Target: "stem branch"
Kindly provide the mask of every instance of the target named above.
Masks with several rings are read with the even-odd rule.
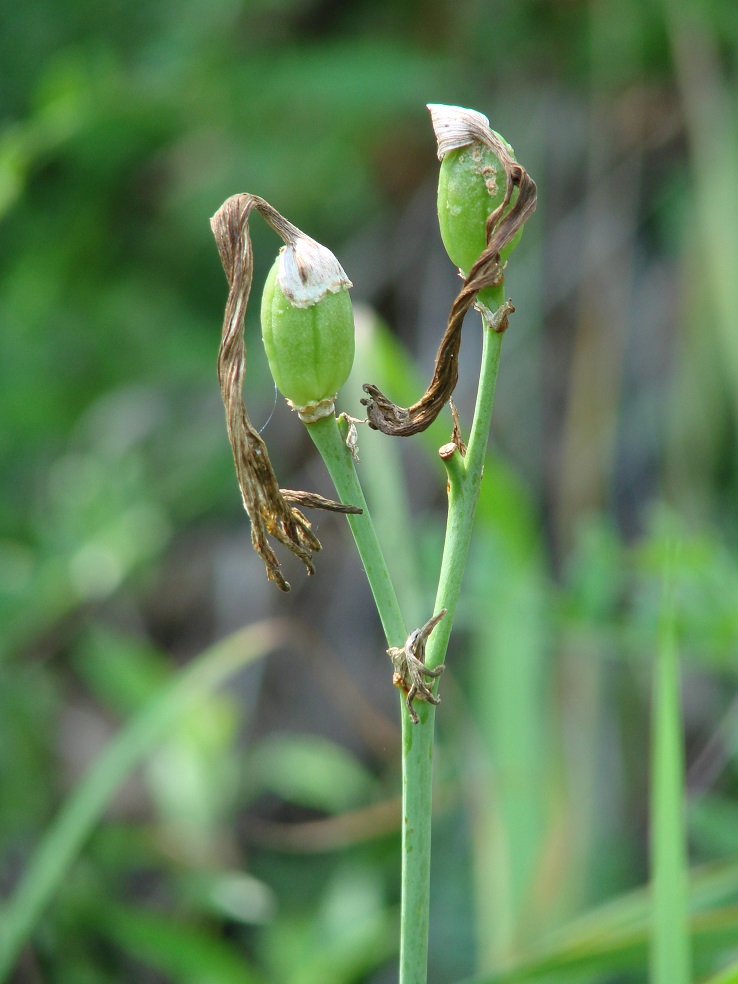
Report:
[[[425,984],[427,973],[429,917],[434,707],[428,703],[418,703],[419,725],[413,725],[405,701],[401,698],[403,784],[401,939],[400,944],[400,984]],[[447,615],[433,630],[426,649],[426,664],[433,669],[443,663],[461,590],[483,470],[499,365],[502,336],[485,323],[480,381],[467,453],[463,458],[458,450],[445,462],[448,476],[449,509],[441,568],[433,615],[445,607]],[[408,634],[352,460],[333,415],[306,426],[328,469],[341,501],[362,507],[363,514],[347,516],[370,585],[389,646],[403,646]],[[495,294],[498,305],[504,302],[502,285]]]
[[[402,719],[403,783],[403,819],[400,984],[424,984],[427,974],[430,880],[432,793],[432,766],[435,708],[429,704],[421,704],[418,708],[420,723],[414,727],[403,703]],[[458,449],[446,463],[448,478],[449,509],[440,575],[434,612],[446,607],[447,614],[430,636],[426,651],[426,663],[431,669],[441,665],[444,660],[462,584],[484,464],[500,359],[502,336],[485,325],[479,387],[467,454],[463,459]],[[498,304],[504,301],[503,288],[499,287]]]
[[[353,459],[340,433],[336,418],[331,415],[306,425],[309,433],[326,465],[341,502],[359,507],[364,511],[359,515],[348,515],[347,518],[372,592],[387,641],[389,646],[403,646],[407,636],[407,631],[397,598],[356,471]]]

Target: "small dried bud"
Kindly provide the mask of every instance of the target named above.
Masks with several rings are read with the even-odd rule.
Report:
[[[280,391],[306,421],[333,412],[333,401],[338,390],[348,378],[354,359],[354,328],[352,308],[348,290],[352,285],[333,253],[307,236],[298,235],[281,251],[267,278],[261,306],[262,335],[270,369]]]

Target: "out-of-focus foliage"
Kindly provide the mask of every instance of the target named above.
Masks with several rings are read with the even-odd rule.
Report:
[[[457,284],[435,228],[435,145],[424,103],[454,102],[484,111],[539,184],[539,210],[511,264],[507,285],[518,309],[507,336],[474,551],[442,693],[433,871],[431,980],[519,980],[637,982],[646,980],[648,772],[649,685],[666,544],[679,541],[675,620],[683,666],[696,980],[738,958],[738,704],[738,549],[735,518],[738,415],[738,126],[735,119],[738,6],[713,0],[518,0],[510,3],[270,0],[122,4],[36,0],[2,6],[0,61],[0,890],[10,900],[59,810],[111,740],[125,743],[133,725],[214,641],[256,620],[282,619],[283,643],[198,702],[132,773],[119,758],[113,799],[58,881],[14,969],[14,981],[383,983],[395,979],[400,812],[396,696],[368,591],[341,518],[318,519],[324,548],[313,580],[292,567],[287,599],[266,583],[237,496],[214,371],[225,285],[207,218],[236,191],[257,193],[336,253],[355,284],[354,298],[378,309],[392,330],[361,314],[358,363],[340,407],[359,415],[360,382],[371,381],[405,404],[420,394]],[[427,619],[442,536],[444,479],[435,449],[448,439],[449,421],[408,444],[361,432],[362,477],[411,621]],[[279,401],[264,433],[283,486],[331,490],[297,422]],[[249,414],[260,427],[274,402],[253,304],[247,319]],[[478,355],[477,326],[470,320],[462,349],[458,406],[468,426]],[[257,285],[278,250],[274,235],[253,222]]]

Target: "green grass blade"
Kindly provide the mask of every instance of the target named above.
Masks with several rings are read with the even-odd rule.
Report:
[[[200,984],[211,981],[220,984],[263,984],[263,978],[244,961],[235,945],[219,938],[214,931],[157,912],[120,906],[111,906],[98,913],[97,932],[148,968],[155,968],[174,984]]]
[[[653,912],[650,954],[650,984],[690,984],[690,954],[688,924],[688,865],[686,855],[683,729],[681,711],[681,694],[674,607],[674,561],[672,548],[664,570],[662,607],[658,649],[654,672],[652,741],[651,816],[650,834],[653,900]]]
[[[596,936],[541,954],[502,971],[473,978],[464,984],[573,984],[580,981],[590,984],[613,980],[617,972],[630,970],[641,971],[646,965],[650,943],[650,932],[647,926],[622,928],[611,932],[604,931]],[[728,947],[734,946],[738,924],[738,906],[729,906],[694,916],[688,929],[694,946],[695,954],[706,959],[713,959]],[[721,979],[720,984],[729,984]]]
[[[548,937],[550,949],[574,947],[590,939],[621,930],[643,930],[650,924],[653,900],[648,885],[622,894],[577,917]],[[692,869],[689,888],[690,909],[694,913],[718,907],[732,901],[738,893],[738,858],[732,857],[723,861],[710,863]]]
[[[508,964],[515,953],[523,952],[536,936],[536,921],[528,910],[539,861],[549,802],[549,789],[543,767],[545,751],[550,748],[550,737],[546,732],[543,619],[534,562],[517,564],[505,557],[502,577],[478,576],[473,589],[474,606],[471,611],[473,638],[468,693],[479,735],[487,781],[479,782],[471,801],[477,922],[477,966],[480,971]],[[482,530],[476,540],[492,553],[494,541]],[[495,599],[494,617],[490,617],[484,594]],[[473,684],[484,679],[484,688]]]
[[[707,979],[703,984],[738,984],[738,961],[736,961],[721,970],[721,971]]]
[[[648,959],[652,905],[651,893],[647,887],[642,887],[617,897],[579,917],[549,936],[539,950],[505,970],[477,976],[469,984],[516,984],[536,982],[572,984],[582,978],[591,984],[596,974],[609,975],[619,970],[644,969]],[[738,859],[732,858],[725,861],[704,865],[694,870],[690,885],[690,905],[693,913],[689,928],[696,958],[712,961],[734,943],[738,929],[738,907],[726,903],[733,900],[738,890]],[[704,984],[733,984],[733,977],[719,977]]]
[[[276,622],[261,622],[235,633],[202,654],[121,730],[102,753],[86,776],[68,799],[40,843],[12,897],[2,911],[0,945],[0,982],[6,980],[21,950],[115,793],[132,770],[167,734],[175,723],[208,692],[215,689],[244,666],[264,655],[286,636],[284,624]]]

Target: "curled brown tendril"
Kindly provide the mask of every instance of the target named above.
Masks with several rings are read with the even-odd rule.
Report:
[[[285,546],[303,562],[309,574],[315,573],[312,555],[322,548],[305,516],[289,503],[347,513],[360,513],[361,509],[332,501],[316,494],[280,489],[263,440],[251,423],[244,404],[242,391],[246,365],[246,349],[244,337],[244,320],[253,278],[253,256],[248,221],[251,211],[255,208],[288,245],[303,234],[260,197],[240,193],[228,199],[211,219],[211,225],[229,286],[218,359],[218,378],[225,408],[227,428],[244,506],[251,522],[252,545],[264,562],[268,577],[283,591],[290,590],[268,538],[272,537]]]
[[[397,406],[372,384],[362,386],[368,396],[362,400],[371,427],[391,436],[411,436],[429,427],[452,396],[458,380],[458,358],[463,320],[481,290],[501,284],[504,269],[499,252],[509,244],[536,207],[537,197],[536,185],[522,166],[515,162],[505,146],[488,130],[482,130],[474,136],[489,145],[498,157],[506,173],[506,191],[503,201],[488,217],[486,223],[486,247],[472,267],[452,306],[446,329],[437,353],[433,377],[422,397],[409,408]],[[515,309],[510,305],[493,327],[501,334],[508,326],[507,312]],[[514,202],[510,205],[515,187],[519,192]]]

